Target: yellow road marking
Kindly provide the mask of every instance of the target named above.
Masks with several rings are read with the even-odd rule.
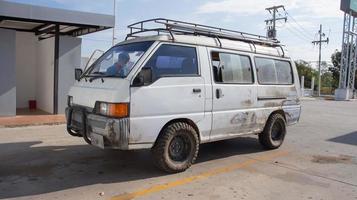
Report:
[[[115,196],[112,197],[111,200],[129,200],[133,199],[137,197],[141,197],[146,195],[154,193],[168,189],[193,182],[202,179],[208,178],[212,176],[229,172],[249,166],[260,161],[266,161],[279,157],[284,156],[288,154],[288,152],[284,151],[278,151],[276,152],[259,156],[255,158],[249,159],[243,162],[238,163],[224,167],[213,169],[209,171],[196,175],[177,180],[163,184],[156,185],[148,188],[135,191],[131,193],[123,194]]]

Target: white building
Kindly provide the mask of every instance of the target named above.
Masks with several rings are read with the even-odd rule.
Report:
[[[36,100],[38,109],[54,114],[63,113],[66,105],[66,95],[70,86],[74,83],[74,68],[80,67],[81,61],[81,40],[80,36],[114,27],[114,16],[74,11],[0,1],[0,112],[0,116],[16,115],[16,108],[28,108],[28,100]]]

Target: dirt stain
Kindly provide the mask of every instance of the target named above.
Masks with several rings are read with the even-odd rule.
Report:
[[[291,183],[295,183],[301,185],[308,185],[317,186],[321,187],[326,188],[330,186],[330,184],[321,182],[317,180],[313,179],[308,176],[301,174],[300,174],[293,172],[285,172],[287,173],[277,175],[275,177],[287,182]]]
[[[276,88],[273,92],[273,96],[279,97],[283,97],[287,96],[286,92],[284,90],[280,91],[277,89]]]
[[[264,107],[277,107],[281,106],[281,103],[277,102],[268,102],[264,104]]]
[[[248,112],[243,112],[245,113],[239,113],[232,118],[231,120],[231,124],[243,124],[247,122],[249,114]]]
[[[242,101],[241,104],[243,106],[247,106],[247,107],[252,105],[253,104],[251,100],[244,100],[246,101]]]
[[[336,164],[338,163],[351,164],[353,163],[352,158],[354,157],[346,155],[332,156],[314,155],[312,159],[312,162],[316,163],[325,164]]]

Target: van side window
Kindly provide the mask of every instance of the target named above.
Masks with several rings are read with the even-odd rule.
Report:
[[[292,70],[291,66],[289,62],[285,61],[276,60],[275,65],[277,73],[278,83],[281,84],[292,84],[293,82]]]
[[[190,47],[164,44],[163,43],[145,65],[144,68],[151,68],[152,72],[152,81],[154,81],[161,77],[174,76],[198,76],[198,68],[196,48]]]
[[[267,58],[255,58],[255,60],[257,71],[258,80],[260,84],[284,85],[293,84],[293,80],[291,64],[287,61],[271,59]]]
[[[213,68],[214,79],[216,83],[227,83],[242,84],[246,84],[253,83],[253,78],[252,67],[250,59],[248,56],[233,54],[226,53],[212,52],[211,54],[212,58],[212,62]]]

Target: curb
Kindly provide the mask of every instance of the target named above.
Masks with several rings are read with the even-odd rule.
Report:
[[[49,122],[47,123],[40,123],[24,124],[14,124],[4,125],[0,125],[0,128],[12,128],[25,127],[40,126],[52,126],[66,124],[66,122]]]

